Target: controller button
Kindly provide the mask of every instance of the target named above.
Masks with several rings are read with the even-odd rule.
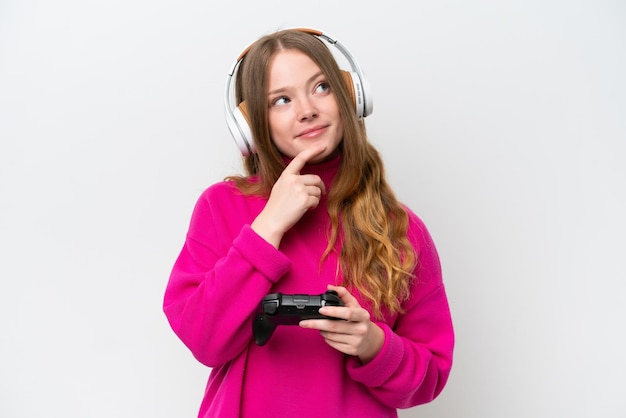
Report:
[[[264,302],[263,305],[263,312],[266,314],[270,315],[274,315],[277,313],[278,307],[278,301],[272,301],[268,302]]]

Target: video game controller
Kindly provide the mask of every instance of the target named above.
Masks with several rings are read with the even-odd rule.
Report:
[[[255,339],[255,343],[259,346],[265,345],[271,337],[277,326],[282,325],[297,325],[301,320],[308,319],[339,319],[319,314],[319,308],[326,306],[344,306],[335,291],[330,290],[320,295],[292,294],[273,293],[265,296],[259,305],[259,311],[256,315],[253,322],[253,334]]]

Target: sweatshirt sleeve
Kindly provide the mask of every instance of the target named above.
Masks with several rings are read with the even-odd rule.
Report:
[[[241,196],[235,198],[229,187],[222,183],[206,190],[197,202],[193,212],[184,245],[172,269],[163,299],[163,310],[173,330],[199,361],[210,367],[215,367],[233,359],[248,345],[252,337],[252,317],[262,297],[267,294],[273,283],[277,281],[289,270],[290,262],[286,257],[254,232],[248,225],[256,214],[250,212],[249,206]]]
[[[439,258],[434,244],[425,226],[415,215],[411,214],[412,229],[411,238],[417,251],[419,261],[416,270],[416,277],[409,300],[404,305],[405,313],[399,315],[394,323],[377,322],[384,332],[385,341],[379,354],[364,366],[357,358],[349,358],[347,366],[348,372],[353,379],[365,385],[372,395],[383,403],[396,408],[406,408],[429,402],[436,398],[445,386],[452,366],[454,335],[449,306],[443,282]]]

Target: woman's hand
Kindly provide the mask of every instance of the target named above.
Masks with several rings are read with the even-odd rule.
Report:
[[[308,148],[297,154],[284,170],[274,185],[267,203],[265,207],[250,226],[253,230],[276,248],[278,248],[284,234],[309,210],[315,208],[319,204],[322,194],[326,194],[325,185],[319,176],[311,174],[300,175],[300,172],[307,162],[324,151],[327,147],[320,147]]]
[[[342,319],[346,321],[328,320],[320,319],[304,320],[299,323],[302,328],[319,329],[327,344],[339,351],[349,355],[356,356],[365,364],[372,360],[378,353],[384,344],[384,331],[377,325],[370,321],[370,314],[361,307],[355,297],[348,292],[344,287],[328,285],[328,290],[335,290],[344,305],[343,307],[327,306],[320,308],[319,312],[324,315]]]

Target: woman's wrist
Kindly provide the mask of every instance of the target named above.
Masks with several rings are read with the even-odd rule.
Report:
[[[379,353],[382,348],[385,339],[385,335],[383,329],[373,322],[370,322],[370,331],[369,343],[366,349],[363,353],[358,356],[362,364],[364,365],[368,363]]]
[[[283,233],[271,228],[264,222],[257,217],[250,226],[254,232],[273,246],[278,249],[283,236]]]

